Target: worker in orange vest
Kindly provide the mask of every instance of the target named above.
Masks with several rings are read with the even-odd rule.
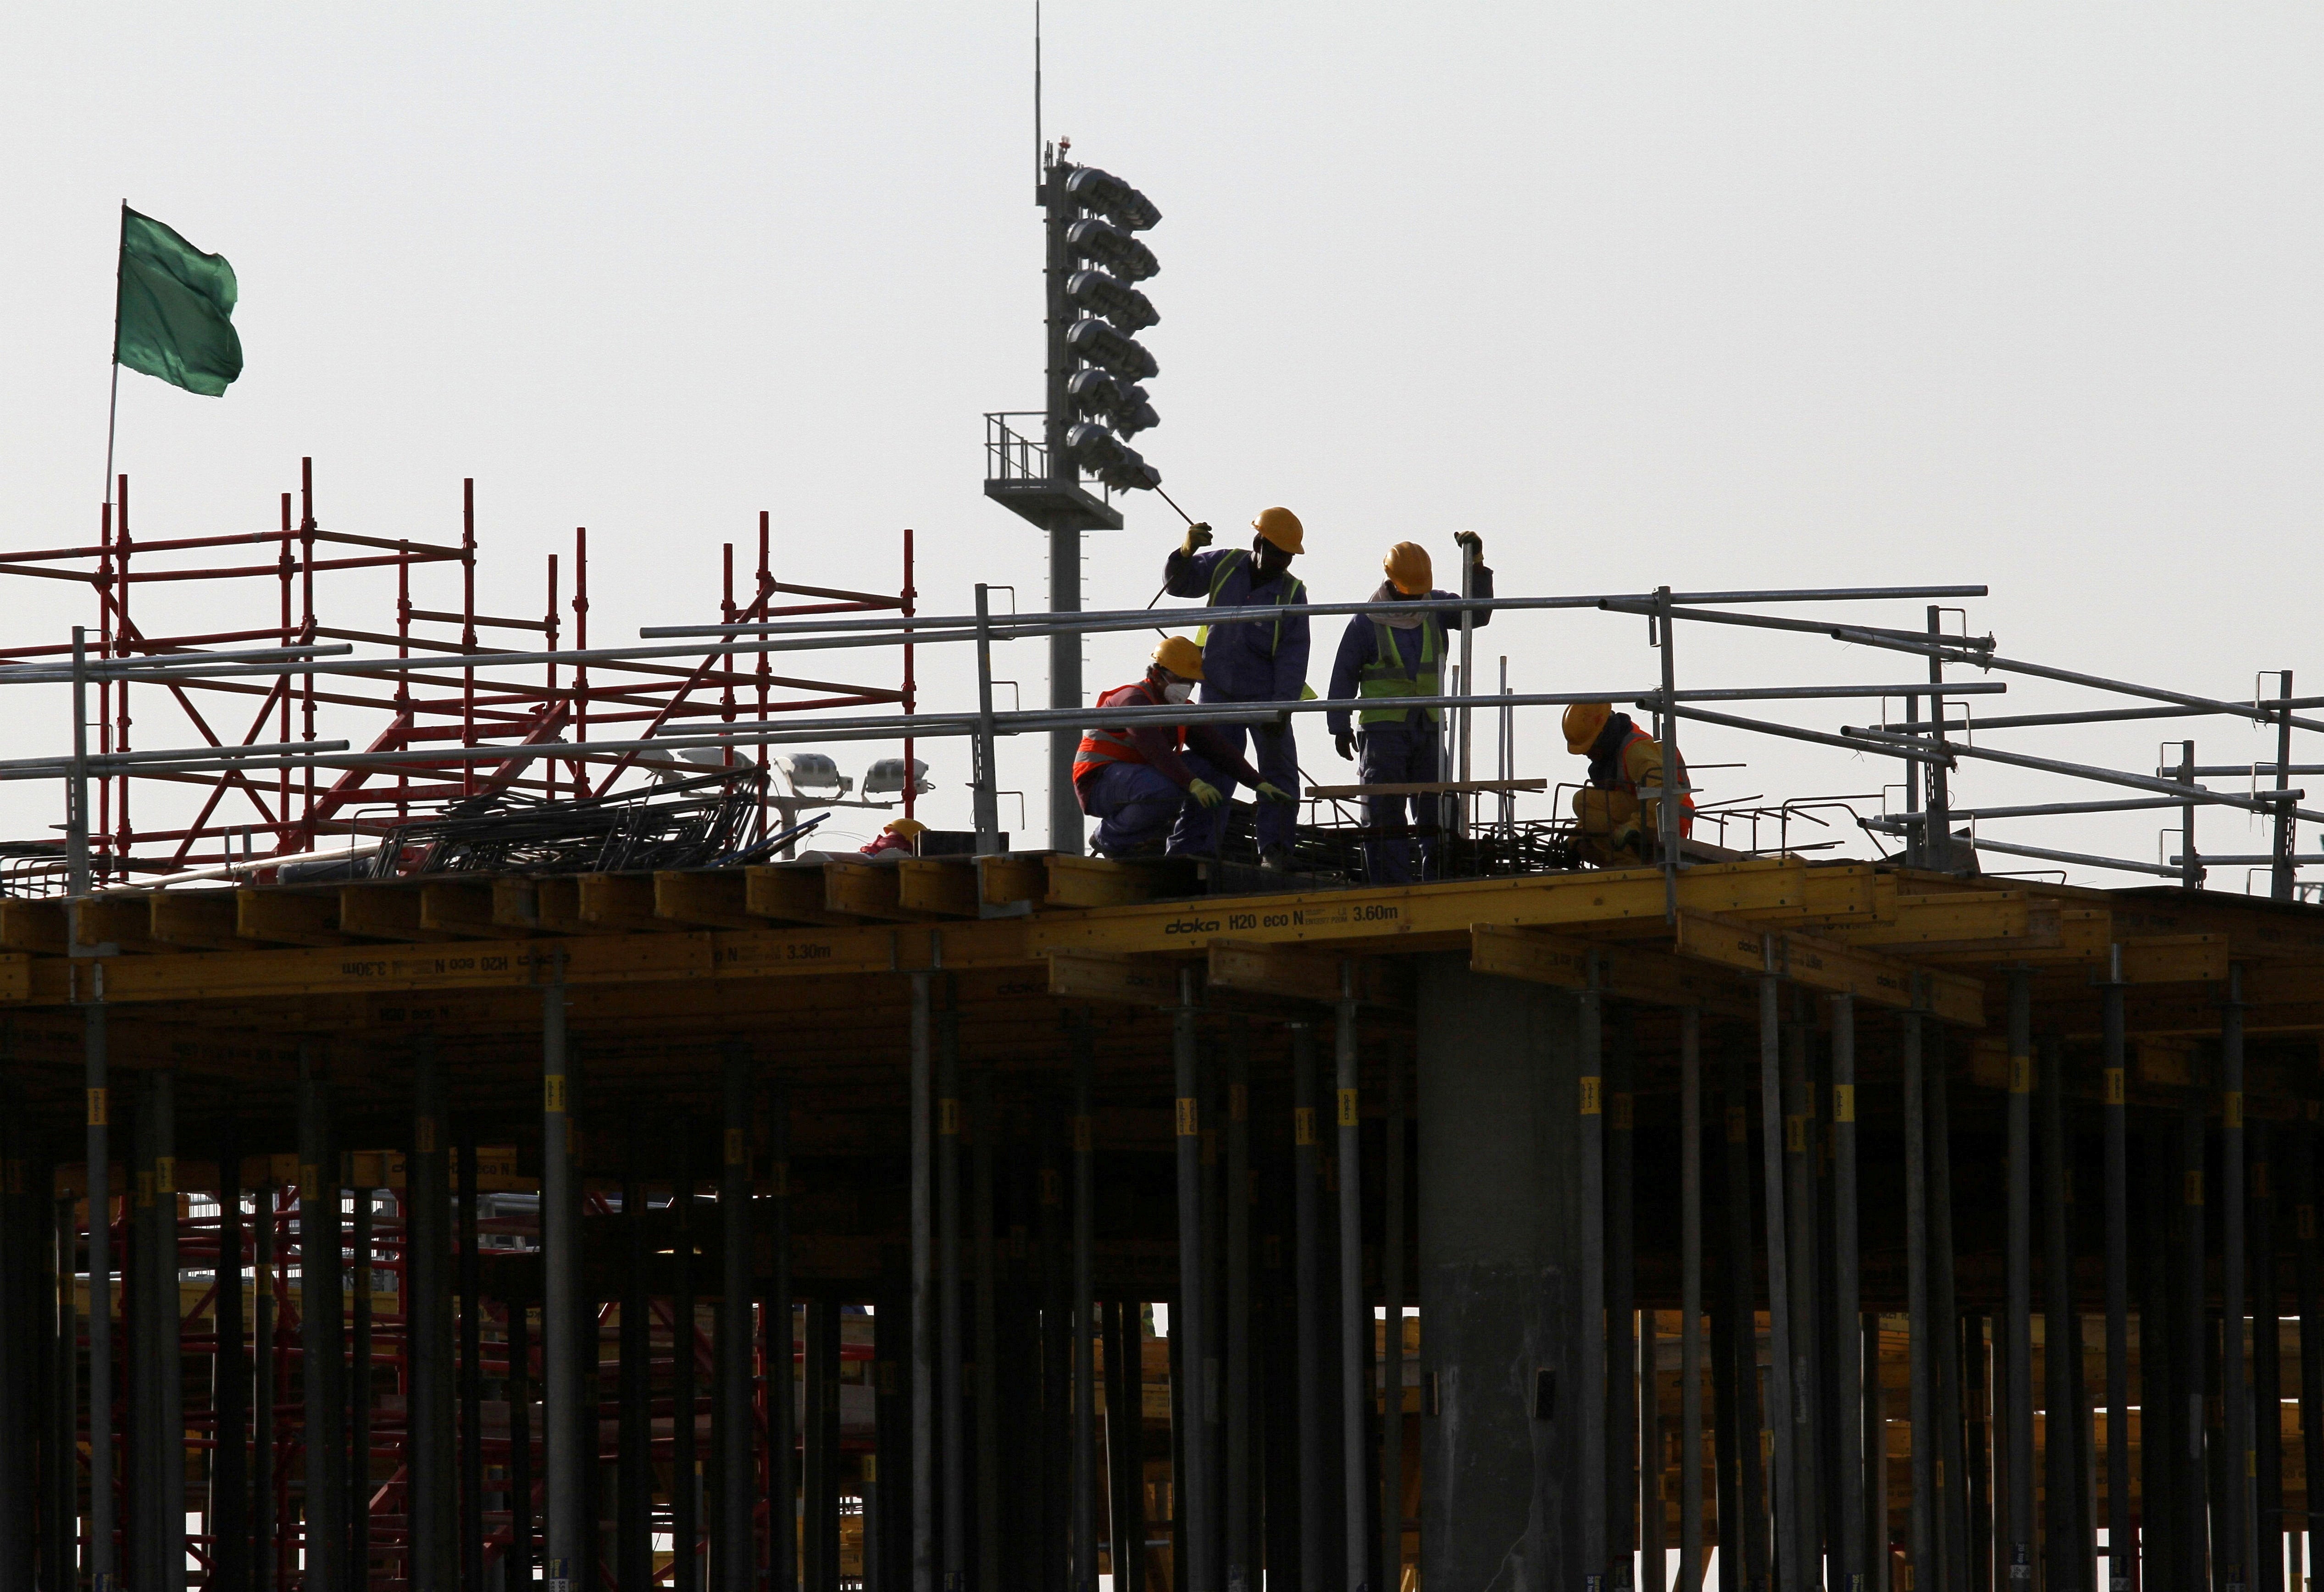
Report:
[[[1166,839],[1183,815],[1222,806],[1234,780],[1249,784],[1262,801],[1291,805],[1296,797],[1264,779],[1242,756],[1238,741],[1211,724],[1175,726],[1152,722],[1087,730],[1076,751],[1072,778],[1082,811],[1100,821],[1092,842],[1100,854],[1116,858],[1164,854]],[[1160,641],[1142,680],[1100,694],[1097,707],[1185,704],[1204,675],[1203,650],[1187,638],[1173,636]]]
[[[1589,758],[1589,784],[1575,794],[1572,808],[1581,828],[1581,851],[1584,860],[1603,867],[1642,864],[1655,856],[1659,831],[1659,796],[1640,796],[1640,791],[1660,792],[1665,787],[1665,748],[1625,713],[1615,713],[1606,703],[1586,703],[1569,705],[1562,721],[1569,752]],[[1682,788],[1681,836],[1691,833],[1694,802],[1683,789],[1686,781],[1683,759],[1680,758],[1676,781]]]

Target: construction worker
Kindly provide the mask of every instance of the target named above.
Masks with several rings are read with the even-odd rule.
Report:
[[[1251,548],[1204,551],[1213,538],[1208,523],[1194,523],[1166,563],[1165,587],[1174,596],[1204,598],[1212,608],[1298,604],[1306,602],[1305,584],[1288,574],[1289,562],[1301,552],[1305,530],[1289,509],[1270,506],[1250,522],[1256,534]],[[1206,627],[1203,636],[1204,703],[1298,701],[1305,693],[1311,637],[1305,614],[1295,613],[1267,621],[1229,623]],[[1294,736],[1289,722],[1252,727],[1256,764],[1266,780],[1281,790],[1296,789],[1298,770]],[[1261,803],[1255,825],[1263,867],[1289,869],[1296,804]],[[1215,855],[1228,814],[1224,799],[1207,813],[1189,805],[1172,841],[1173,852]],[[1219,731],[1240,756],[1245,728],[1221,724]],[[1222,793],[1231,799],[1234,787],[1229,781]]]
[[[1490,608],[1463,608],[1460,594],[1434,588],[1431,555],[1416,543],[1400,542],[1382,560],[1386,578],[1370,599],[1380,603],[1431,602],[1452,605],[1354,615],[1342,636],[1327,695],[1334,703],[1352,698],[1360,702],[1351,729],[1350,710],[1333,707],[1325,716],[1342,758],[1357,759],[1361,784],[1436,783],[1440,778],[1441,710],[1397,706],[1394,698],[1440,696],[1449,630],[1466,611],[1476,626],[1489,622]],[[1407,798],[1413,821],[1433,834],[1439,797],[1379,795],[1365,797],[1371,836],[1365,841],[1366,875],[1372,883],[1406,883],[1413,879],[1406,822]],[[1482,540],[1475,532],[1461,532],[1454,538],[1464,557],[1474,562],[1471,597],[1489,600],[1493,594],[1492,571],[1481,565]],[[1436,842],[1423,839],[1423,876],[1434,876]]]
[[[909,855],[917,854],[919,837],[928,827],[918,820],[899,817],[888,823],[873,842],[861,848],[861,854],[867,857],[875,857],[895,852]]]
[[[1584,860],[1606,867],[1645,863],[1656,854],[1660,809],[1657,796],[1640,797],[1640,789],[1660,790],[1665,783],[1664,747],[1625,713],[1615,713],[1603,702],[1569,705],[1562,720],[1569,752],[1589,758],[1589,785],[1575,793],[1573,810],[1581,829],[1581,851]],[[1682,792],[1681,836],[1690,834],[1694,804],[1691,794]],[[1683,758],[1679,759],[1679,785],[1686,784]]]
[[[1170,831],[1189,829],[1188,816],[1201,818],[1222,809],[1235,778],[1249,784],[1267,806],[1287,807],[1296,803],[1294,796],[1266,779],[1242,758],[1240,739],[1213,725],[1171,726],[1151,722],[1087,731],[1077,750],[1072,776],[1081,810],[1100,821],[1092,841],[1099,853],[1116,859],[1164,853],[1179,854],[1185,850]],[[1205,672],[1203,651],[1188,638],[1171,635],[1157,645],[1143,679],[1099,695],[1097,707],[1186,703]]]

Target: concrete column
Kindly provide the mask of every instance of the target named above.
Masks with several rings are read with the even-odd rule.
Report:
[[[1418,975],[1419,1278],[1425,1399],[1423,1422],[1422,1585],[1441,1587],[1496,1587],[1512,1592],[1574,1592],[1584,1586],[1583,1514],[1596,1467],[1586,1465],[1589,1408],[1602,1394],[1584,1382],[1581,1272],[1582,1233],[1580,1002],[1572,995],[1470,971],[1462,956],[1425,958]]]

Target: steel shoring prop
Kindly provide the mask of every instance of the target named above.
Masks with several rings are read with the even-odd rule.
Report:
[[[1840,993],[1829,998],[1831,1089],[1831,1166],[1833,1266],[1831,1306],[1839,1404],[1831,1427],[1839,1446],[1836,1466],[1840,1495],[1834,1504],[1840,1524],[1836,1535],[1840,1560],[1832,1583],[1846,1592],[1865,1587],[1867,1511],[1862,1320],[1859,1289],[1858,1149],[1855,1074],[1856,1032],[1853,997]]]
[[[2133,1519],[2129,1410],[2127,1150],[2125,990],[2120,970],[2121,952],[2119,943],[2109,946],[2108,977],[2101,982],[2104,1156],[2107,1428],[2106,1476],[2108,1592],[2130,1592],[2138,1551]]]
[[[1608,1365],[1606,1320],[1608,1298],[1606,1220],[1608,1151],[1603,1105],[1605,1075],[1604,1003],[1594,958],[1587,989],[1579,994],[1577,1032],[1579,1060],[1578,1136],[1580,1302],[1575,1357],[1580,1369],[1581,1450],[1575,1464],[1579,1492],[1580,1559],[1586,1587],[1596,1592],[1607,1586],[1612,1549],[1608,1519]],[[1536,1419],[1547,1413],[1536,1406]]]
[[[1681,1127],[1681,1335],[1680,1560],[1677,1592],[1702,1592],[1704,1489],[1702,1471],[1702,1218],[1701,1012],[1689,1006],[1680,1011]]]
[[[752,1201],[750,1181],[749,1136],[755,1071],[748,1041],[736,1040],[724,1046],[721,1058],[723,1148],[719,1192],[722,1256],[721,1296],[715,1320],[716,1431],[721,1473],[721,1505],[713,1567],[718,1592],[750,1592],[755,1584],[752,1440],[751,1398]]]
[[[1305,1592],[1321,1592],[1337,1579],[1325,1574],[1329,1551],[1326,1435],[1328,1429],[1326,1391],[1323,1385],[1329,1341],[1323,1289],[1323,1263],[1321,1201],[1321,1146],[1315,1031],[1311,1022],[1288,1024],[1293,1058],[1296,1308],[1299,1351],[1295,1359],[1302,1586]]]
[[[2221,1389],[2227,1453],[2220,1521],[2215,1531],[2225,1585],[2233,1589],[2247,1586],[2249,1542],[2247,1539],[2252,1413],[2247,1399],[2245,1344],[2247,1314],[2247,1270],[2245,1100],[2246,1044],[2241,963],[2230,963],[2225,998],[2220,1006],[2219,1075],[2219,1179],[2221,1258]]]
[[[1366,1570],[1370,1553],[1368,1421],[1370,1389],[1369,1341],[1373,1321],[1365,1288],[1362,1241],[1359,1018],[1354,962],[1343,959],[1339,969],[1341,987],[1334,1029],[1341,1279],[1341,1355],[1346,1584],[1360,1592],[1369,1585]]]
[[[1763,940],[1766,968],[1758,980],[1759,1072],[1767,1293],[1770,1324],[1770,1357],[1767,1378],[1767,1425],[1772,1436],[1775,1539],[1774,1560],[1780,1581],[1795,1589],[1814,1585],[1800,1530],[1794,1427],[1795,1394],[1785,1212],[1784,1080],[1779,1013],[1781,980],[1775,971],[1775,942],[1771,934]]]
[[[2031,1330],[2032,1100],[2034,1059],[2031,1049],[2031,974],[2020,967],[2008,974],[2006,1136],[2006,1398],[2005,1449],[2008,1488],[2005,1530],[2006,1578],[2010,1592],[2032,1592],[2034,1572],[2032,1555],[2035,1530]]]
[[[1932,1342],[1926,1133],[1923,1043],[1926,1017],[1914,1010],[1904,1016],[1902,1035],[1904,1206],[1907,1259],[1908,1374],[1911,1486],[1908,1528],[1910,1586],[1925,1586],[1936,1592],[1945,1585],[1939,1571],[1935,1488],[1937,1449],[1932,1394],[1934,1353],[1944,1346]]]
[[[1210,1444],[1200,1435],[1207,1403],[1206,1280],[1203,1238],[1198,1072],[1198,989],[1194,968],[1179,969],[1177,1004],[1170,1008],[1175,1096],[1176,1196],[1179,1254],[1179,1299],[1171,1313],[1170,1336],[1185,1388],[1176,1404],[1189,1427],[1183,1445],[1184,1486],[1176,1512],[1184,1517],[1186,1592],[1220,1592],[1212,1580],[1213,1518]]]

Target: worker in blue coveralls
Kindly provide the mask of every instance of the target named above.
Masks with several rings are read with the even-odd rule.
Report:
[[[1356,711],[1335,707],[1325,715],[1341,757],[1358,759],[1360,782],[1365,785],[1430,784],[1440,781],[1441,710],[1400,706],[1396,698],[1441,696],[1449,627],[1458,625],[1464,609],[1461,594],[1434,589],[1431,555],[1417,544],[1404,541],[1390,549],[1384,559],[1385,580],[1370,599],[1379,603],[1428,602],[1449,605],[1357,614],[1351,619],[1338,650],[1327,695],[1333,703],[1353,699]],[[1434,831],[1431,817],[1442,805],[1436,796],[1383,795],[1366,797],[1370,837],[1364,842],[1367,877],[1374,884],[1412,882],[1413,876],[1406,811],[1408,799],[1412,819]],[[1469,597],[1489,600],[1493,596],[1492,572],[1481,564],[1482,540],[1475,532],[1460,532],[1454,541],[1473,566]],[[1423,838],[1423,875],[1434,877],[1435,841]],[[1465,609],[1479,627],[1489,621],[1489,607]]]
[[[1207,523],[1194,523],[1166,564],[1165,587],[1173,596],[1205,598],[1209,606],[1222,608],[1302,604],[1307,601],[1303,583],[1287,573],[1291,560],[1302,551],[1303,526],[1289,509],[1270,506],[1251,521],[1256,536],[1250,548],[1204,551],[1213,538]],[[1311,640],[1306,615],[1293,612],[1273,620],[1211,625],[1204,634],[1202,698],[1204,704],[1297,701],[1305,695]],[[1287,722],[1250,725],[1255,766],[1265,782],[1287,792],[1297,789],[1297,762],[1293,731]],[[1262,867],[1290,870],[1296,805],[1266,801],[1258,806],[1256,826]],[[1172,854],[1216,856],[1229,811],[1225,801],[1208,810],[1188,804],[1168,845]],[[1239,756],[1244,744],[1244,725],[1219,724]],[[1230,780],[1223,792],[1231,799],[1235,787]]]

